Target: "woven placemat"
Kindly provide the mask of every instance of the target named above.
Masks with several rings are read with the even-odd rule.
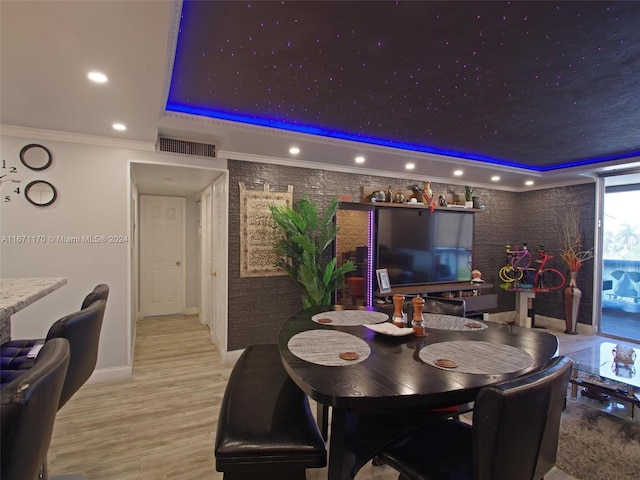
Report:
[[[472,319],[442,314],[425,313],[424,318],[425,320],[424,325],[426,328],[446,330],[465,331],[477,331],[486,329],[489,327],[485,323]]]
[[[493,374],[512,373],[530,367],[533,363],[533,359],[530,354],[518,348],[512,346],[479,341],[449,341],[430,344],[421,349],[419,353],[419,358],[426,363],[440,369],[464,373],[477,374]],[[441,366],[445,364],[439,360],[449,360],[456,364],[455,368]]]
[[[388,320],[389,316],[387,314],[380,312],[364,310],[338,310],[334,311],[328,311],[312,316],[313,321],[320,324],[326,324],[336,326],[355,326],[381,323]]]
[[[351,334],[333,330],[309,330],[294,335],[289,341],[287,346],[290,352],[297,357],[310,363],[326,366],[344,366],[356,364],[365,360],[371,353],[369,345],[361,339]]]

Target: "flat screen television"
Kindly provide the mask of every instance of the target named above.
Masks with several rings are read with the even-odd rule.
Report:
[[[431,213],[426,209],[402,208],[378,208],[376,214],[376,269],[387,269],[391,286],[399,286],[467,281],[471,279],[474,224],[474,213],[438,210]]]

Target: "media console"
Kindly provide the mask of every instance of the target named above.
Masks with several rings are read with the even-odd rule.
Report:
[[[430,284],[396,287],[392,287],[391,292],[382,294],[376,291],[374,294],[376,298],[382,298],[391,297],[396,294],[408,296],[425,295],[429,295],[452,292],[454,298],[464,298],[467,312],[483,312],[497,307],[497,294],[483,294],[481,290],[488,290],[494,287],[492,284],[482,283],[460,282],[454,283]],[[478,295],[469,294],[474,291],[478,291]]]

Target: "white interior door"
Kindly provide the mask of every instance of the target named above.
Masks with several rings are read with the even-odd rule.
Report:
[[[212,271],[214,272],[212,289],[213,293],[213,300],[212,304],[213,312],[213,324],[211,328],[214,343],[222,353],[226,353],[227,349],[227,294],[228,290],[227,265],[227,240],[228,236],[227,205],[228,197],[226,176],[221,176],[213,183],[212,200],[212,211],[210,217],[213,225],[212,232]]]
[[[186,198],[144,195],[140,195],[140,199],[141,219],[140,217],[141,309],[143,316],[154,316],[184,313],[185,299],[185,268],[184,264],[186,227],[185,220]]]
[[[206,324],[212,333],[213,329],[213,289],[212,232],[212,187],[208,186],[201,194],[200,199],[200,256],[201,260],[200,265],[200,300],[199,307],[201,323]]]

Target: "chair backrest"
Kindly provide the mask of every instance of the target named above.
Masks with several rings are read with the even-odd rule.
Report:
[[[57,320],[50,328],[46,340],[53,338],[65,338],[69,341],[70,349],[70,360],[60,400],[59,408],[61,408],[88,379],[94,371],[97,361],[99,341],[106,303],[106,300],[97,300],[86,308]]]
[[[424,296],[425,302],[423,308],[423,312],[427,313],[431,313],[451,315],[462,317],[466,317],[466,304],[464,298],[448,298]]]
[[[473,420],[473,456],[475,476],[477,480],[501,479],[522,480],[540,479],[555,465],[561,415],[564,408],[568,383],[573,363],[568,357],[556,357],[540,370],[501,384],[481,389],[475,401]]]
[[[81,307],[81,311],[89,306],[94,302],[98,300],[103,300],[107,301],[109,294],[109,286],[105,284],[99,284],[85,297],[83,301]]]
[[[69,344],[65,339],[57,338],[46,342],[40,351],[33,367],[13,381],[5,385],[1,392],[0,447],[1,445],[0,478],[10,480],[34,480],[46,458],[51,439],[60,396],[70,356]]]

